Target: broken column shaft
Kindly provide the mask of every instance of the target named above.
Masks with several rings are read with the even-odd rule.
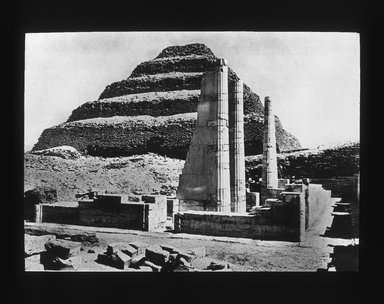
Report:
[[[199,99],[197,119],[193,135],[185,163],[179,181],[179,186],[177,195],[179,199],[179,210],[202,210],[209,211],[230,212],[230,183],[229,150],[228,109],[228,68],[226,60],[219,59],[215,67],[211,70],[204,73],[202,79],[201,94]]]
[[[266,189],[271,188],[278,188],[278,176],[277,163],[276,146],[275,123],[275,118],[272,110],[271,101],[269,97],[265,97],[264,112],[265,110],[264,121],[263,154],[262,169],[261,202],[263,205],[266,198]]]
[[[246,212],[246,201],[245,168],[244,137],[244,124],[243,101],[243,83],[241,79],[233,81],[229,81],[229,127],[230,170],[231,174],[230,176],[231,192],[231,212]]]

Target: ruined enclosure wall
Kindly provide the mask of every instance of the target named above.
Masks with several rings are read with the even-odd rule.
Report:
[[[79,210],[77,206],[73,207],[66,206],[48,205],[42,204],[41,207],[41,222],[55,223],[66,224],[71,224],[75,225],[79,223]]]
[[[270,215],[267,210],[265,214],[251,215],[236,213],[229,214],[223,213],[190,211],[182,213],[175,214],[175,232],[218,236],[237,237],[257,239],[272,240],[299,241],[300,237],[300,229],[293,217],[288,218],[284,215],[291,215],[295,208],[280,208],[276,212],[276,217]]]
[[[127,205],[123,204],[117,208],[96,208],[93,206],[93,202],[89,203],[79,203],[79,225],[102,227],[109,227],[131,229],[139,230],[143,230],[145,226],[145,218],[144,214],[146,205],[142,204],[133,204]]]
[[[41,205],[41,221],[45,222],[66,224],[90,226],[101,227],[110,227],[124,229],[128,229],[150,231],[159,228],[165,227],[166,219],[166,204],[154,203],[137,203],[121,204],[120,206],[112,208],[98,206],[92,201],[79,201],[79,205],[75,207],[73,206]]]

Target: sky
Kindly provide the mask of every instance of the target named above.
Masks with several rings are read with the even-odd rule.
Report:
[[[263,103],[265,95],[271,97],[274,114],[279,117],[285,130],[297,137],[303,148],[313,148],[325,144],[359,140],[360,126],[360,42],[358,33],[305,32],[82,32],[73,33],[27,33],[25,39],[24,143],[24,151],[30,150],[36,142],[44,129],[60,124],[66,121],[74,109],[86,102],[96,100],[108,84],[127,78],[139,63],[153,59],[165,48],[169,46],[193,43],[205,43],[216,56],[228,59],[229,65],[252,91],[259,95]]]

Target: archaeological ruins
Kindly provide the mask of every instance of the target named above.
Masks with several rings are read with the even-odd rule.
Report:
[[[46,222],[153,231],[165,229],[167,216],[172,216],[174,232],[223,236],[244,237],[258,239],[285,240],[298,242],[303,240],[306,230],[315,220],[332,196],[329,190],[324,190],[320,184],[304,183],[292,183],[287,179],[278,179],[276,148],[275,123],[270,96],[265,98],[265,104],[262,175],[260,192],[253,192],[251,205],[247,209],[246,197],[243,104],[243,82],[238,77],[234,80],[228,78],[228,64],[226,59],[218,59],[215,64],[203,74],[196,124],[184,167],[180,176],[176,198],[162,195],[138,195],[98,193],[82,197],[76,202],[60,202],[36,204],[34,220],[38,222]]]
[[[273,98],[265,95],[263,106],[260,100],[230,68],[226,59],[216,57],[202,44],[166,48],[153,60],[140,64],[128,79],[107,86],[97,102],[89,102],[74,110],[67,122],[44,131],[33,150],[34,155],[58,156],[66,161],[83,157],[134,157],[127,160],[102,163],[102,167],[117,171],[129,163],[140,162],[138,156],[149,152],[182,161],[175,177],[177,184],[172,191],[136,191],[122,187],[120,191],[113,191],[90,189],[79,194],[80,187],[76,187],[76,199],[60,200],[54,187],[36,187],[24,192],[26,260],[30,258],[32,267],[51,270],[78,269],[79,242],[98,243],[94,227],[128,230],[138,232],[180,235],[240,238],[271,241],[284,241],[292,244],[304,242],[309,231],[324,214],[324,210],[332,205],[335,225],[353,227],[347,236],[353,238],[358,235],[358,218],[359,176],[356,171],[358,160],[355,146],[305,155],[297,139],[283,129],[279,120],[273,112]],[[199,247],[184,251],[166,244],[146,246],[137,241],[124,243],[118,242],[109,243],[104,252],[93,252],[100,264],[127,271],[173,271],[184,267],[192,271],[192,260],[206,255],[205,248]],[[229,265],[212,262],[204,270],[229,271]],[[94,168],[87,173],[103,178],[109,178],[109,172]],[[124,174],[125,179],[135,178]],[[81,170],[77,166],[70,171]],[[285,149],[285,156],[279,153]]]

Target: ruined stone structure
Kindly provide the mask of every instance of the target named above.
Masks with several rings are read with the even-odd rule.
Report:
[[[262,173],[261,196],[261,204],[263,204],[267,196],[266,190],[272,188],[278,188],[278,179],[277,160],[275,127],[274,116],[272,110],[271,101],[269,97],[265,97],[265,102],[264,109],[265,113],[264,118],[263,156],[262,167]]]
[[[223,213],[207,211],[199,211],[191,210],[177,213],[175,216],[175,232],[220,236],[240,237],[269,240],[279,240],[301,242],[305,240],[306,229],[312,226],[321,215],[325,207],[332,204],[331,191],[323,189],[321,185],[315,184],[289,184],[287,180],[280,180],[279,189],[268,189],[268,198],[263,206],[256,207],[251,213]]]
[[[34,222],[51,223],[55,223],[99,227],[109,227],[147,231],[152,231],[158,229],[164,229],[167,217],[167,197],[162,195],[137,195],[115,194],[98,194],[92,199],[81,199],[76,202],[60,202],[48,204],[44,203],[35,205],[35,214]]]
[[[202,79],[202,86],[198,109],[198,115],[196,125],[183,171],[180,177],[178,194],[180,210],[203,210],[231,212],[229,150],[228,95],[228,68],[226,60],[220,59],[212,70],[205,73]]]

